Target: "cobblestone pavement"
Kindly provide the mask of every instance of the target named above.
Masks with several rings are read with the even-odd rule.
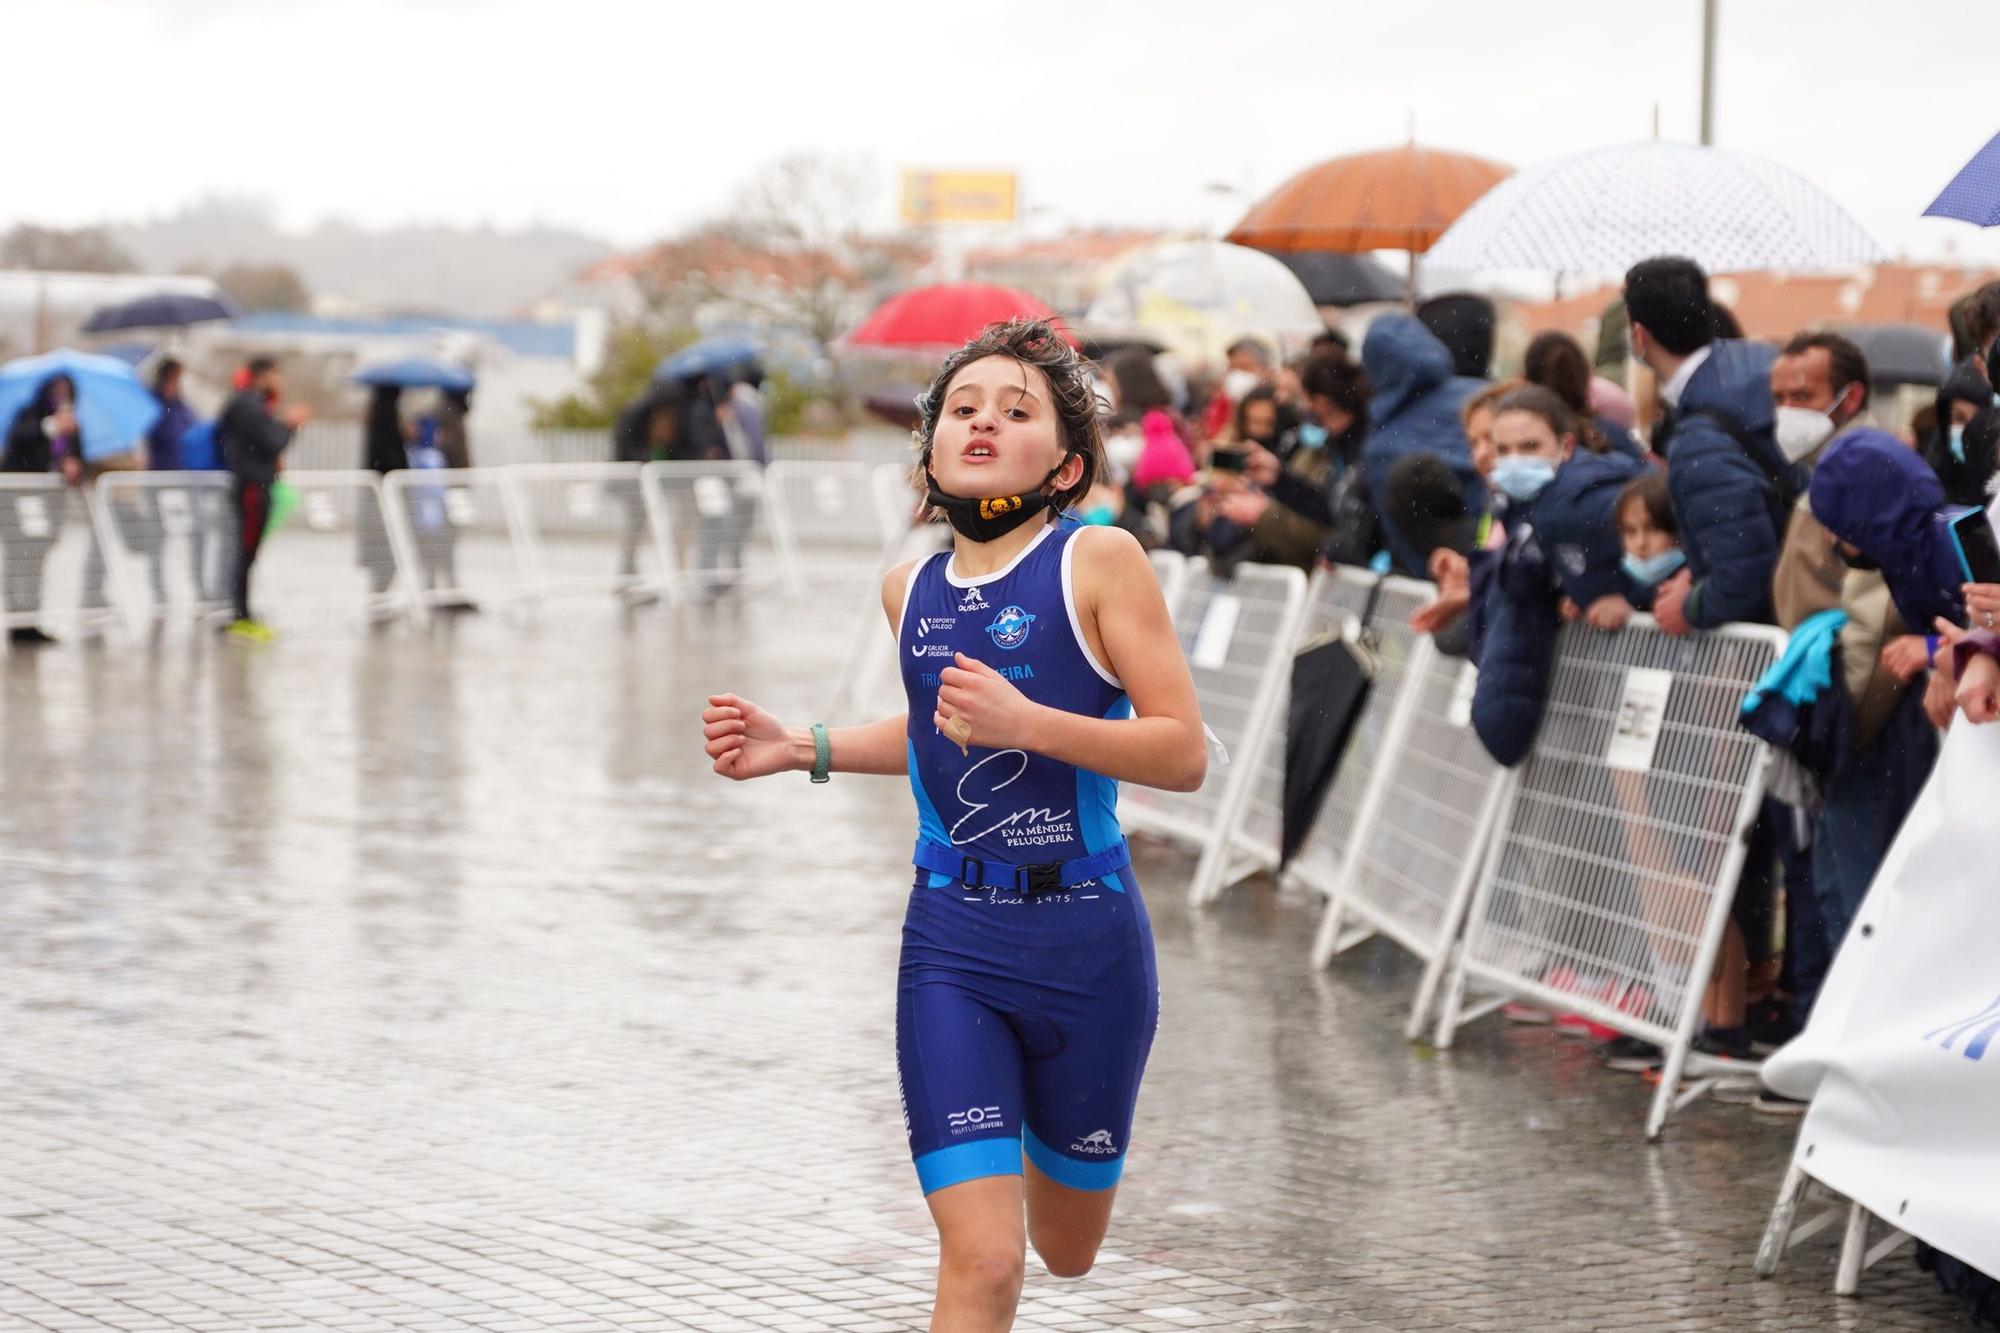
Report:
[[[923,1327],[934,1248],[902,1140],[892,1056],[893,969],[911,823],[906,791],[888,780],[727,784],[709,776],[695,736],[698,698],[728,685],[795,716],[811,716],[847,627],[777,610],[620,620],[581,606],[532,626],[483,615],[436,637],[307,632],[265,649],[201,640],[8,656],[0,673],[5,801],[0,801],[0,1003],[8,1019],[0,1091],[0,1326],[10,1329],[281,1330],[909,1329]],[[1165,1010],[1107,1254],[1088,1279],[1061,1283],[1032,1268],[1020,1326],[1045,1329],[1915,1329],[1951,1326],[1952,1309],[1902,1257],[1867,1275],[1860,1302],[1831,1297],[1832,1246],[1812,1241],[1769,1283],[1752,1280],[1749,1262],[1794,1129],[1713,1104],[1681,1117],[1658,1150],[1640,1142],[1645,1088],[1548,1033],[1483,1023],[1444,1057],[1407,1046],[1397,1033],[1415,972],[1387,946],[1369,945],[1321,979],[1306,966],[1307,907],[1253,886],[1197,917],[1181,905],[1186,861],[1156,852],[1141,863],[1159,938]]]

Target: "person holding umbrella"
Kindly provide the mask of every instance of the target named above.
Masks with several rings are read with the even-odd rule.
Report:
[[[230,634],[255,642],[269,642],[273,633],[252,616],[249,603],[250,574],[265,534],[271,506],[271,489],[282,466],[281,457],[296,431],[311,415],[303,404],[292,404],[280,417],[271,411],[282,391],[283,376],[274,358],[259,355],[245,365],[247,384],[232,397],[217,422],[217,435],[225,466],[231,474],[232,507],[237,521],[237,541],[232,578],[233,620],[227,628]]]
[[[81,477],[82,440],[75,409],[77,395],[72,377],[58,373],[44,381],[32,399],[15,414],[8,430],[0,471],[19,473],[59,472],[72,487]],[[5,553],[5,607],[10,623],[35,616],[40,610],[43,565],[48,552],[60,536],[64,517],[64,498],[43,493],[11,491],[0,504],[0,541]],[[13,623],[8,636],[15,647],[41,647],[57,641],[35,624]]]

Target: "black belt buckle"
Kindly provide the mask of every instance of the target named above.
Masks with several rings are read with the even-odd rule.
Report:
[[[1016,890],[1032,896],[1060,891],[1062,887],[1061,876],[1061,863],[1037,863],[1018,867],[1016,871]]]
[[[985,876],[983,860],[965,855],[961,860],[959,879],[964,885],[976,888],[985,887]]]

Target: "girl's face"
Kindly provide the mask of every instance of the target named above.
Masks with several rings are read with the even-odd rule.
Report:
[[[961,368],[949,382],[933,439],[929,466],[940,488],[947,494],[981,498],[1031,493],[1064,458],[1062,434],[1049,383],[1041,371],[1008,357],[986,356]],[[1064,467],[1073,482],[1083,463],[1074,458]],[[1061,473],[1054,480],[1058,489],[1065,483]]]
[[[1653,558],[1679,546],[1677,537],[1654,524],[1647,506],[1642,499],[1635,496],[1627,501],[1620,511],[1618,518],[1621,541],[1625,553],[1640,561]]]
[[[1244,425],[1247,438],[1268,445],[1276,436],[1277,411],[1275,402],[1260,399],[1249,404],[1244,411]]]
[[[1502,413],[1493,418],[1491,426],[1492,448],[1495,459],[1513,456],[1540,458],[1558,465],[1569,457],[1575,446],[1574,436],[1566,435],[1558,438],[1548,423],[1537,413],[1517,410]]]
[[[1474,467],[1482,477],[1490,476],[1496,457],[1492,438],[1493,415],[1491,408],[1482,406],[1471,413],[1467,420],[1466,431]]]

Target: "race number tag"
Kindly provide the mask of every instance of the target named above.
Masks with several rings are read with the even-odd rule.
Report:
[[[591,482],[580,481],[570,483],[566,489],[566,505],[569,518],[581,521],[595,520],[599,513],[600,491],[598,485]]]
[[[332,494],[319,490],[308,490],[302,495],[304,513],[308,527],[315,531],[325,532],[335,530],[338,525],[338,515]]]
[[[193,526],[190,499],[187,492],[179,489],[165,489],[157,494],[157,506],[163,530],[167,535],[184,536],[190,533]]]
[[[696,509],[701,516],[712,519],[727,518],[732,512],[732,494],[728,483],[723,477],[697,477],[693,483],[693,495]]]
[[[1224,666],[1241,609],[1240,598],[1220,593],[1210,599],[1189,654],[1190,665],[1201,669],[1216,670]]]
[[[21,495],[16,502],[16,512],[22,534],[32,540],[44,540],[50,535],[50,522],[45,498],[38,495]]]
[[[813,489],[816,508],[821,515],[831,516],[841,514],[846,507],[846,491],[838,478],[827,476],[814,478]]]
[[[1672,672],[1663,669],[1634,667],[1626,672],[1623,692],[1605,758],[1608,767],[1639,772],[1650,769],[1658,743],[1673,679]]]
[[[470,489],[463,487],[452,487],[445,490],[445,511],[447,519],[453,527],[464,528],[474,525],[478,518],[476,502]]]
[[[1478,680],[1478,667],[1469,659],[1462,662],[1446,712],[1446,721],[1450,726],[1464,728],[1471,726],[1471,712]]]

